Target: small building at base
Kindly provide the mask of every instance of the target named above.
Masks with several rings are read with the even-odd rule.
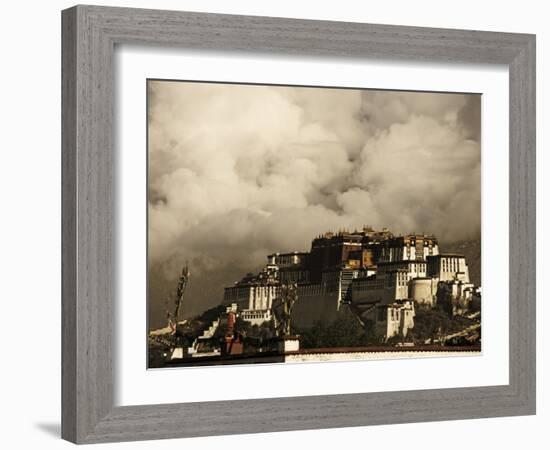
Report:
[[[477,291],[472,283],[470,283],[455,279],[455,280],[440,281],[438,285],[437,299],[437,303],[452,316],[460,315],[467,312],[475,295],[477,298]]]
[[[372,327],[375,334],[380,340],[385,342],[396,336],[406,338],[410,330],[414,328],[415,306],[414,301],[410,300],[402,300],[389,304],[374,304],[369,307],[362,310],[356,310],[362,322],[368,327]]]
[[[300,343],[299,336],[283,336],[278,342],[277,350],[282,353],[297,352],[300,348]]]

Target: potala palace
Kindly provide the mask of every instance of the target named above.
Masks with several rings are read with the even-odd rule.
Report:
[[[258,274],[249,274],[232,286],[225,288],[223,304],[235,306],[241,319],[253,324],[259,325],[272,319],[281,287],[290,284],[297,285],[297,300],[292,309],[292,325],[298,329],[306,329],[318,321],[332,321],[343,311],[351,311],[365,324],[370,324],[383,341],[397,335],[405,336],[414,325],[415,309],[441,307],[454,316],[466,313],[472,302],[479,302],[481,297],[481,287],[471,284],[465,255],[455,253],[440,253],[437,237],[414,233],[398,237],[386,229],[379,231],[366,227],[359,231],[328,232],[312,240],[310,252],[275,253],[268,255],[265,267]]]

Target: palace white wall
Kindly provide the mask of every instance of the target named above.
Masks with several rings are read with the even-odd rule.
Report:
[[[1,193],[2,217],[0,228],[2,255],[0,261],[2,312],[3,359],[0,387],[2,430],[0,442],[3,448],[36,448],[47,449],[74,448],[59,438],[60,394],[60,49],[60,10],[73,5],[76,1],[52,0],[45,2],[32,0],[25,2],[4,2],[2,12],[3,23],[0,29],[3,61],[0,72],[2,93],[1,121],[2,125]],[[425,26],[537,33],[538,165],[538,231],[550,228],[549,208],[543,204],[550,190],[550,181],[542,178],[550,170],[549,157],[541,151],[549,146],[547,124],[550,120],[548,49],[550,34],[545,1],[529,0],[519,2],[466,0],[444,4],[437,0],[358,2],[354,0],[303,2],[292,1],[214,0],[97,0],[99,4],[110,5],[309,18]],[[444,446],[447,450],[462,449],[475,438],[475,448],[515,449],[528,447],[543,448],[548,440],[546,429],[549,419],[550,397],[544,369],[548,367],[548,333],[538,322],[538,416],[323,430],[256,435],[203,438],[176,442],[171,440],[94,446],[103,449],[173,449],[175,445],[187,445],[204,449],[231,448],[251,448],[270,449],[310,447],[329,450],[347,443],[368,442],[369,446],[388,446],[427,450]],[[541,256],[550,253],[550,240],[542,231],[538,236],[540,261],[538,274],[541,281],[550,268]],[[546,307],[541,300],[538,305],[538,318],[545,317]],[[540,300],[547,295],[540,280],[537,292]]]
[[[410,285],[410,297],[420,304],[433,305],[435,302],[435,296],[437,292],[437,280],[435,279],[421,278],[423,279],[419,279],[411,280]]]

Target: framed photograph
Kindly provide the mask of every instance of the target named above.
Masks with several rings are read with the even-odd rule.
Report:
[[[341,88],[238,84],[151,79],[147,80],[148,153],[148,254],[149,368],[281,362],[308,362],[337,360],[479,354],[481,348],[481,94],[373,90]]]
[[[62,436],[77,444],[535,414],[535,39],[533,35],[89,6],[76,6],[62,12],[63,233]]]

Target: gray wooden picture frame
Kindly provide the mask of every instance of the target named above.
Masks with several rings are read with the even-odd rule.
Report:
[[[62,438],[78,443],[87,443],[280,431],[535,414],[535,39],[534,35],[351,23],[88,6],[76,6],[62,12],[62,432]],[[509,290],[509,384],[497,386],[243,400],[131,406],[114,406],[112,353],[115,270],[113,258],[114,176],[113,56],[115,45],[124,43],[216,50],[338,57],[402,59],[421,61],[505,64],[509,69],[510,267]]]

